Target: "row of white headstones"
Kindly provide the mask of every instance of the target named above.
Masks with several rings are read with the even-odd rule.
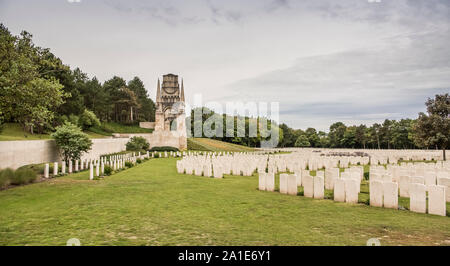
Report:
[[[75,160],[69,160],[67,165],[65,161],[57,162],[53,162],[53,174],[51,177],[49,172],[50,168],[50,163],[45,163],[44,174],[44,178],[56,177],[60,175],[73,174],[71,173],[84,171],[89,169],[90,173],[90,180],[92,180],[96,177],[103,176],[104,174],[105,165],[111,167],[113,171],[119,170],[125,168],[125,162],[130,162],[136,164],[137,159],[152,158],[156,157],[156,154],[159,154],[159,158],[168,157],[181,157],[183,153],[179,152],[172,152],[148,152],[145,154],[141,154],[141,152],[116,155],[108,155],[93,159]],[[61,170],[59,170],[59,164],[61,164]]]
[[[300,154],[270,155],[241,153],[218,156],[209,154],[185,156],[182,160],[177,161],[177,169],[178,173],[194,174],[198,176],[221,178],[226,174],[252,176],[255,171],[259,173],[259,188],[262,190],[275,191],[275,174],[280,172],[280,193],[297,195],[298,186],[302,186],[304,190],[304,196],[319,199],[324,199],[324,189],[334,190],[334,201],[357,203],[364,172],[363,166],[356,166],[348,164],[359,164],[363,165],[368,163],[368,157],[320,157],[314,156],[307,158]],[[410,210],[414,212],[436,214],[446,216],[446,201],[450,201],[450,163],[438,161],[437,163],[406,163],[383,166],[370,166],[370,206],[398,209],[399,190],[401,197],[410,197]],[[309,170],[316,170],[324,167],[326,171],[318,171],[316,176],[311,176]],[[343,173],[335,166],[348,167]],[[427,191],[428,193],[428,209],[427,206]],[[290,172],[295,174],[284,174]]]
[[[312,157],[320,155],[329,156],[340,156],[345,162],[346,158],[342,156],[354,155],[351,157],[347,157],[350,161],[357,154],[364,155],[368,158],[370,157],[371,164],[376,164],[397,163],[400,159],[407,161],[411,160],[420,161],[424,160],[431,161],[429,160],[443,161],[443,156],[442,151],[436,150],[389,150],[357,149],[339,149],[317,148],[288,148],[284,149],[279,149],[265,150],[274,152],[277,151],[287,151],[306,157]],[[341,155],[346,154],[348,155]]]

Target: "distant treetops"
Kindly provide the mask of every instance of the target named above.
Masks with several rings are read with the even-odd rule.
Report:
[[[127,83],[123,78],[115,76],[111,79],[101,84],[96,77],[90,78],[78,68],[72,70],[46,48],[37,47],[33,42],[31,34],[25,31],[14,37],[4,25],[0,23],[0,122],[19,122],[27,131],[41,133],[48,131],[53,131],[55,127],[69,121],[84,128],[97,124],[97,120],[118,122],[124,124],[136,123],[140,121],[154,121],[155,106],[148,94],[141,79],[136,77]]]

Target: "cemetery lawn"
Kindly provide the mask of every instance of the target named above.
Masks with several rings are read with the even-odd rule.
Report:
[[[217,151],[239,152],[250,152],[255,151],[255,149],[241,145],[226,142],[212,139],[204,138],[188,138],[187,143],[188,141],[188,149],[190,150],[203,151]]]
[[[149,161],[101,180],[88,181],[88,171],[58,178],[46,182],[0,191],[0,245],[65,245],[69,238],[78,238],[83,245],[365,245],[368,238],[380,238],[381,245],[450,245],[450,218],[404,211],[370,207],[362,204],[352,205],[325,200],[318,200],[257,190],[258,177],[227,176],[223,179],[217,179],[177,174],[174,158],[149,159]]]

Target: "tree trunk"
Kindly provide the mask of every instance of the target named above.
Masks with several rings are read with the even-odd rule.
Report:
[[[446,151],[444,147],[443,150],[443,160],[446,161]]]

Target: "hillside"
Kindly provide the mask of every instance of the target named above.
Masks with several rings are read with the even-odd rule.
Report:
[[[98,127],[94,127],[84,132],[92,139],[97,138],[106,138],[112,136],[112,133],[150,133],[154,130],[141,128],[138,126],[122,125],[117,123],[109,122],[104,122]],[[30,134],[29,132],[25,132],[21,126],[17,123],[4,123],[0,128],[0,141],[30,140],[40,140],[51,139],[50,132],[45,133],[47,134]]]
[[[255,150],[255,149],[248,147],[240,145],[225,142],[206,138],[189,138],[188,141],[188,149],[190,150],[207,151],[218,151],[241,152],[250,152]]]

